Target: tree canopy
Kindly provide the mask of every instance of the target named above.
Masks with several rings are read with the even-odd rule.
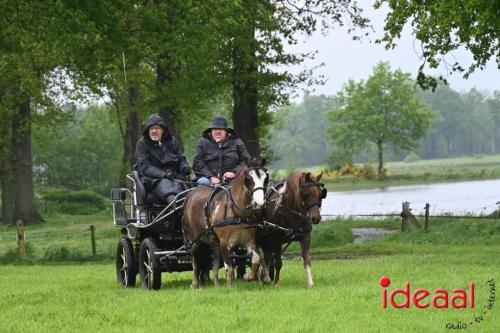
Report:
[[[403,29],[408,22],[411,26],[412,32],[417,40],[421,42],[422,51],[421,55],[423,60],[418,72],[417,81],[424,88],[436,88],[436,79],[425,75],[425,67],[436,68],[442,62],[446,62],[445,54],[462,47],[473,55],[473,60],[469,67],[456,61],[449,66],[450,72],[464,72],[464,79],[477,69],[482,69],[492,57],[496,58],[498,68],[500,68],[500,40],[499,36],[500,26],[500,7],[496,1],[486,0],[421,1],[376,0],[374,7],[379,8],[384,4],[389,5],[389,12],[385,21],[384,36],[380,41],[384,43],[387,48],[393,48],[400,37]]]
[[[407,150],[414,150],[418,145],[418,139],[424,136],[435,117],[430,107],[423,103],[417,93],[416,88],[410,78],[410,74],[404,73],[398,69],[392,72],[388,63],[379,63],[374,67],[373,74],[365,81],[355,82],[351,80],[337,96],[340,107],[330,113],[331,126],[329,134],[337,146],[341,146],[354,152],[370,148],[375,146],[378,153],[379,164],[377,169],[380,175],[383,170],[383,156],[385,146],[390,142],[396,149]]]

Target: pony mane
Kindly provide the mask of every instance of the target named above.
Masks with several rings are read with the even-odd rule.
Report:
[[[298,172],[287,177],[286,182],[286,194],[283,202],[286,207],[298,207],[302,200],[300,192],[301,188],[305,181],[305,172]]]

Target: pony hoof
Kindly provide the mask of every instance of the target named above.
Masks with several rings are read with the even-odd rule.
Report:
[[[252,275],[251,272],[248,272],[244,274],[243,279],[246,281],[251,281],[255,280],[255,276]]]
[[[269,277],[265,277],[267,278],[264,278],[263,282],[266,284],[270,284],[272,281]]]

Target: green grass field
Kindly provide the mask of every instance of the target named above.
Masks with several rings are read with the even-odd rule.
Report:
[[[349,190],[365,188],[371,188],[401,185],[470,180],[487,179],[495,179],[500,178],[500,155],[494,155],[490,156],[483,156],[428,160],[422,160],[408,163],[404,162],[389,162],[384,165],[388,172],[388,176],[383,180],[372,180],[347,176],[333,177],[325,176],[322,180],[326,185],[328,190],[337,191]],[[274,171],[275,178],[281,178],[285,176],[287,172],[286,170]],[[307,170],[318,172],[326,167],[324,166],[309,168],[304,168]],[[376,168],[376,163],[371,164]]]
[[[342,220],[324,221],[313,230],[313,273],[316,287],[307,291],[302,263],[296,259],[298,246],[291,246],[284,263],[281,288],[237,281],[234,288],[206,286],[198,290],[190,290],[190,273],[164,273],[162,288],[156,292],[121,288],[116,284],[113,260],[114,247],[118,239],[118,230],[110,226],[109,217],[104,214],[84,217],[52,216],[45,226],[27,227],[27,232],[51,233],[50,237],[29,239],[31,250],[26,260],[15,259],[15,242],[4,238],[13,228],[0,227],[0,305],[1,309],[0,332],[106,332],[197,331],[218,332],[235,331],[260,332],[444,332],[448,323],[466,323],[470,332],[497,332],[500,325],[500,314],[496,305],[482,317],[481,322],[470,324],[471,320],[481,315],[489,297],[489,288],[486,283],[490,279],[500,280],[500,225],[498,220],[457,219],[431,220],[430,232],[415,230],[408,234],[394,233],[382,239],[361,244],[352,244],[351,226],[399,228],[399,220]],[[392,282],[388,290],[402,287],[406,281],[410,282],[412,291],[418,288],[451,290],[467,287],[470,281],[476,282],[475,309],[398,309],[381,307],[382,289],[377,282],[381,276],[389,276]],[[86,230],[90,223],[97,226],[98,257],[91,257],[89,236],[83,231],[59,240],[57,233],[67,229]]]

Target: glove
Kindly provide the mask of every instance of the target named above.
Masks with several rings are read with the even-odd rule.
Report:
[[[192,168],[189,166],[187,165],[183,167],[181,171],[182,171],[183,175],[187,176],[191,174],[192,172]]]

